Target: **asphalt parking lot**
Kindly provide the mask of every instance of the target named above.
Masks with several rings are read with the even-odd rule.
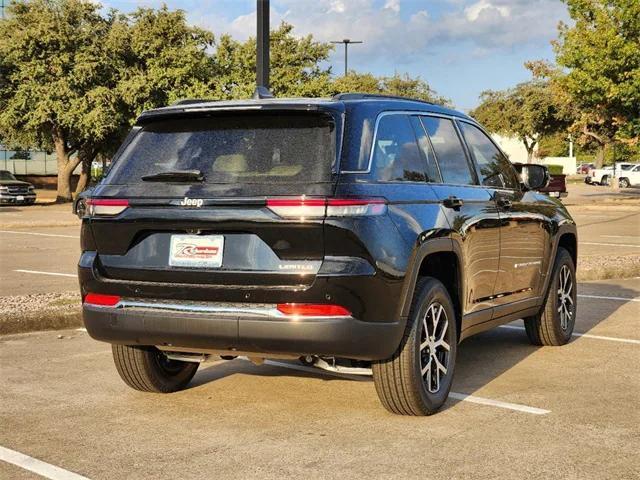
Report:
[[[117,376],[108,346],[93,341],[82,331],[46,332],[2,337],[0,351],[0,445],[90,478],[202,478],[205,474],[228,478],[420,478],[637,478],[640,474],[640,412],[637,407],[640,389],[640,280],[589,282],[580,285],[580,306],[576,332],[587,334],[558,349],[530,347],[519,322],[471,338],[462,344],[453,391],[457,393],[439,414],[428,418],[404,418],[388,414],[379,404],[371,380],[337,378],[323,372],[311,373],[273,365],[256,366],[244,360],[205,362],[187,391],[163,396],[138,393],[128,389]],[[32,478],[30,473],[0,461],[0,478]]]
[[[580,282],[579,307],[573,342],[561,348],[530,346],[519,321],[466,340],[461,346],[452,396],[441,413],[428,418],[404,418],[388,414],[380,405],[370,378],[340,377],[281,361],[257,366],[245,360],[222,361],[214,358],[203,364],[187,391],[163,396],[135,392],[125,387],[115,371],[109,346],[93,341],[81,329],[0,336],[0,461],[0,478],[40,478],[26,468],[43,468],[55,478],[75,479],[69,471],[87,478],[199,478],[216,475],[225,478],[280,478],[284,477],[345,478],[640,478],[640,367],[640,278]],[[78,224],[66,206],[34,207],[24,215],[19,208],[0,210],[0,296],[76,290],[75,266],[78,256]],[[609,253],[640,254],[640,207],[626,205],[602,207],[578,205],[569,207],[579,226],[581,256]]]

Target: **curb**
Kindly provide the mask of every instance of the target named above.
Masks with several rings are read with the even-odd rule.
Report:
[[[40,315],[38,311],[26,316],[20,316],[0,319],[0,335],[4,335],[51,330],[58,330],[81,327],[83,326],[81,313],[79,310],[74,312],[56,312],[45,315]]]

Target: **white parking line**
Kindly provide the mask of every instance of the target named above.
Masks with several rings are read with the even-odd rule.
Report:
[[[632,297],[621,297],[605,296],[593,295],[579,294],[576,296],[583,298],[600,299],[617,301],[632,302],[640,302],[640,297],[630,298]]]
[[[33,232],[11,231],[4,230],[0,230],[0,233],[18,234],[27,235],[44,236],[51,237],[55,237],[70,238],[79,239],[79,236],[68,235],[58,234],[49,234]]]
[[[640,340],[622,338],[603,336],[581,333],[572,333],[572,336],[579,337],[610,341],[633,344],[640,344]],[[513,325],[502,325],[498,328],[502,328],[518,330],[525,330],[525,328]]]
[[[600,237],[607,238],[629,238],[640,239],[640,236],[634,235],[600,235]]]
[[[544,415],[550,413],[550,410],[547,410],[514,403],[506,402],[470,395],[454,392],[450,392],[449,395],[452,398],[463,401],[502,408],[538,415]]]
[[[24,273],[35,274],[47,275],[58,276],[71,277],[75,278],[78,276],[75,274],[70,274],[53,272],[49,272],[37,271],[30,270],[16,269],[18,270],[14,270],[14,272]]]
[[[88,478],[42,461],[16,451],[5,448],[0,446],[0,460],[14,465],[37,474],[43,477],[53,480],[89,480]]]
[[[627,247],[631,247],[640,248],[640,245],[636,244],[630,244],[610,243],[586,242],[580,242],[580,245],[587,245],[608,246]]]
[[[455,392],[450,392],[449,397],[462,401],[518,411],[538,415],[542,415],[550,413],[551,411],[519,404],[506,402]],[[350,380],[365,381],[370,381],[370,376],[354,375],[329,371],[313,367],[269,360],[265,360],[263,364],[322,375],[333,376]]]

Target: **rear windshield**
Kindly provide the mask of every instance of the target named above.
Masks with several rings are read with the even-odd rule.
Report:
[[[104,183],[117,185],[136,184],[142,182],[142,177],[167,172],[198,170],[203,174],[205,183],[222,184],[245,183],[302,183],[331,181],[332,170],[336,157],[336,130],[333,118],[327,114],[309,113],[271,113],[249,114],[240,115],[168,120],[154,122],[143,127],[112,166]]]

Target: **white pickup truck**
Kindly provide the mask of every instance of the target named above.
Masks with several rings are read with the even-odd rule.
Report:
[[[595,168],[590,170],[588,174],[585,178],[585,183],[596,185],[609,185],[609,179],[613,177],[614,167],[612,166],[607,166],[599,169]]]
[[[606,185],[610,185],[611,181],[614,177],[620,179],[624,178],[628,180],[627,173],[639,165],[635,163],[618,162],[613,166],[608,166],[598,169],[591,169],[584,181],[589,184]],[[621,185],[622,188],[627,188]]]
[[[618,181],[621,188],[635,187],[640,186],[640,164],[637,164],[630,169],[624,170],[617,175]]]

